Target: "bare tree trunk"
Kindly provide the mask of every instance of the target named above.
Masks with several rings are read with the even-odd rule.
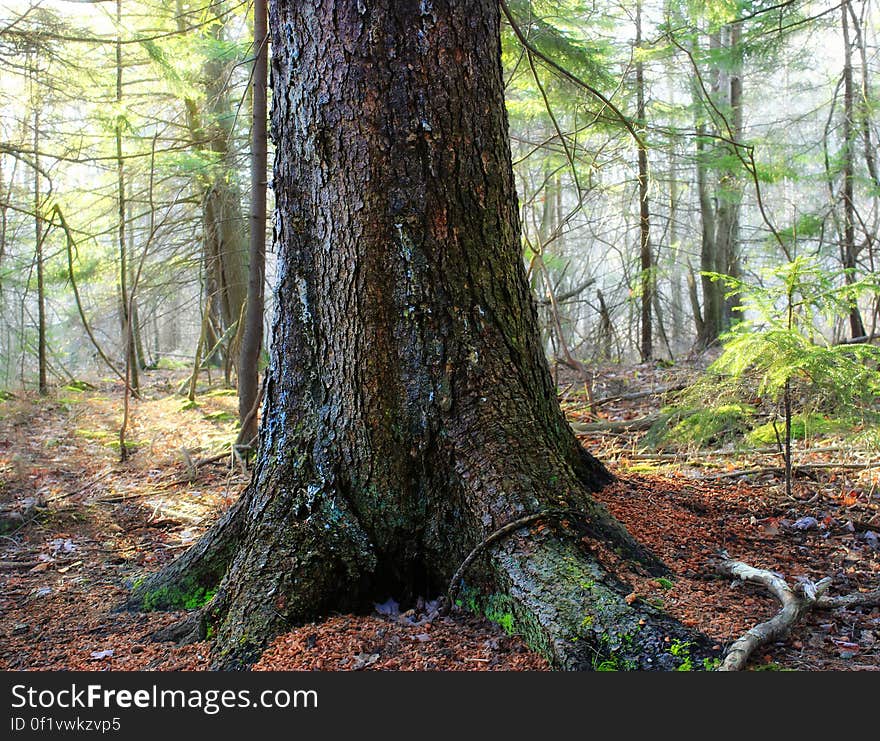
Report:
[[[706,274],[717,273],[715,231],[715,208],[711,198],[708,180],[708,173],[705,126],[698,123],[696,130],[696,165],[698,196],[700,205],[701,223],[700,267],[702,295],[702,311],[694,313],[698,335],[697,346],[704,348],[708,347],[716,341],[721,331],[721,305],[722,297],[719,284]]]
[[[737,278],[740,274],[739,259],[739,219],[742,185],[738,166],[730,166],[722,173],[717,189],[717,202],[715,248],[716,252],[716,271]],[[743,54],[741,40],[741,23],[735,23],[724,27],[723,48],[727,56],[727,71],[722,75],[719,105],[728,118],[731,135],[735,143],[741,141],[743,132],[742,93]],[[723,284],[717,284],[721,309],[720,330],[728,330],[735,315],[733,309],[738,304],[735,296],[725,296]],[[726,148],[731,161],[736,160],[733,143],[726,143]]]
[[[843,210],[844,214],[843,233],[843,243],[841,247],[841,258],[845,273],[845,279],[848,284],[855,282],[858,252],[855,239],[854,167],[855,143],[853,74],[852,63],[852,50],[849,29],[848,8],[850,0],[844,0],[841,6],[842,27],[844,44],[844,69],[843,78],[844,86],[843,155]],[[860,337],[866,334],[860,311],[857,304],[853,301],[849,316],[851,338]]]
[[[712,197],[709,167],[711,151],[707,145],[709,134],[700,109],[705,105],[702,99],[701,85],[695,78],[691,84],[696,120],[695,125],[696,173],[701,222],[700,265],[700,284],[702,295],[702,310],[697,312],[699,306],[693,303],[694,291],[691,295],[697,332],[696,348],[706,348],[713,344],[721,333],[722,315],[722,293],[720,285],[707,274],[719,272],[717,257],[716,228],[716,206]],[[716,94],[720,87],[720,73],[717,67],[713,67],[710,74],[712,94]],[[710,52],[717,56],[720,51],[720,37],[718,33],[710,35]]]
[[[684,307],[683,286],[681,277],[684,267],[681,263],[681,255],[683,251],[679,242],[678,226],[679,208],[678,161],[675,149],[675,140],[668,142],[669,150],[670,183],[669,200],[669,252],[668,261],[672,267],[670,277],[671,292],[670,297],[672,309],[672,344],[676,349],[680,347],[685,333],[684,322]]]
[[[600,310],[599,340],[600,357],[606,361],[612,359],[613,325],[610,314],[603,294],[601,290],[596,292]]]
[[[688,271],[686,275],[689,299],[697,333],[697,346],[700,347],[700,341],[705,335],[704,321],[700,304],[697,286],[697,282],[694,273],[693,267],[688,263]]]
[[[861,63],[860,106],[861,110],[859,116],[864,149],[864,155],[868,173],[875,187],[875,198],[880,197],[880,174],[877,167],[876,154],[876,149],[871,131],[871,117],[873,109],[871,98],[870,70],[867,52],[867,42],[858,16],[853,7],[852,2],[847,3]]]
[[[40,186],[40,108],[36,90],[37,82],[33,76],[31,81],[34,89],[33,100],[34,107],[33,114],[34,179],[33,201],[34,207],[35,254],[37,281],[38,332],[37,346],[38,350],[38,388],[40,395],[48,394],[47,369],[46,310],[45,299],[44,260],[44,243],[45,235],[42,213],[42,198]]]
[[[136,271],[132,265],[132,261],[136,253],[135,243],[134,215],[132,211],[132,183],[127,183],[128,193],[126,204],[127,219],[129,226],[126,231],[127,235],[127,247],[128,253],[126,262],[129,266],[129,271],[127,287],[129,291],[130,319],[132,338],[132,346],[133,364],[139,377],[139,371],[146,369],[147,365],[139,316],[138,299],[135,294],[136,282],[135,275]]]
[[[6,189],[3,168],[3,158],[0,156],[0,302],[2,302],[3,294],[3,264],[6,253],[7,245],[7,239],[8,211],[12,186],[12,181],[10,178],[10,187]],[[2,308],[2,303],[0,303],[0,308]]]
[[[635,70],[636,74],[637,114],[638,124],[642,131],[642,138],[638,146],[639,224],[640,243],[641,321],[640,354],[643,362],[653,359],[653,331],[652,320],[653,298],[655,287],[655,276],[650,229],[648,154],[644,136],[646,126],[645,111],[645,88],[643,62],[637,53]],[[636,3],[636,46],[637,52],[642,42],[641,1]]]
[[[268,35],[267,22],[267,9],[265,0],[254,0],[254,64],[252,78],[252,136],[250,170],[251,175],[248,288],[244,325],[241,335],[241,348],[238,375],[239,416],[241,427],[238,437],[238,444],[250,444],[257,436],[257,415],[251,411],[259,402],[259,365],[263,336],[265,267],[267,132]]]
[[[224,335],[231,326],[238,327],[226,347],[207,360],[218,365],[223,360],[228,381],[231,367],[238,371],[241,326],[237,325],[245,310],[248,287],[248,248],[245,235],[245,223],[234,175],[236,169],[232,125],[234,113],[228,94],[229,62],[221,58],[211,58],[203,65],[202,78],[207,104],[204,116],[200,116],[197,102],[191,98],[184,99],[188,125],[195,149],[209,150],[216,158],[216,165],[200,177],[204,243],[205,297],[212,297],[213,312],[218,322],[209,324],[205,347],[215,347],[217,338]],[[228,17],[225,0],[210,0],[208,7],[215,20],[208,30],[213,40],[222,41],[226,38],[225,22]],[[182,30],[186,27],[182,0],[177,0],[177,27]]]
[[[117,33],[115,46],[116,76],[116,93],[117,115],[115,125],[115,137],[117,176],[117,243],[119,255],[119,304],[121,327],[121,333],[126,370],[126,385],[135,393],[139,393],[139,374],[131,322],[128,288],[128,253],[126,241],[126,216],[127,210],[125,164],[123,153],[123,116],[121,109],[123,97],[122,14],[122,0],[116,0],[116,15]],[[125,457],[125,446],[121,445],[121,456]]]

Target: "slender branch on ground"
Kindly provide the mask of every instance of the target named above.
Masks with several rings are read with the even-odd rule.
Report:
[[[581,422],[570,422],[569,424],[576,434],[584,434],[594,432],[631,432],[648,430],[652,425],[660,419],[660,415],[652,415],[646,417],[630,420],[611,420],[585,423]]]
[[[834,463],[836,462],[794,464],[791,468],[792,473],[815,470],[864,470],[876,468],[880,468],[880,461],[861,463]],[[785,473],[785,466],[769,466],[731,471],[708,475],[702,478],[713,480],[731,478],[748,475],[756,475],[768,473]]]
[[[782,608],[774,617],[751,628],[741,637],[732,643],[717,671],[737,671],[744,668],[754,651],[770,642],[786,637],[797,622],[812,609],[833,609],[847,607],[880,605],[880,590],[866,593],[857,593],[841,596],[829,597],[824,594],[833,582],[829,576],[816,582],[803,578],[792,588],[780,574],[764,569],[755,568],[743,562],[730,559],[724,552],[717,568],[719,572],[743,582],[750,582],[764,587],[781,603]]]

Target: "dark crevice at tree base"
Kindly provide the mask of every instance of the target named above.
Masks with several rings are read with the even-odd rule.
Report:
[[[531,648],[544,656],[555,668],[570,670],[696,670],[711,667],[718,657],[707,637],[689,631],[672,618],[641,601],[629,605],[623,597],[631,591],[628,585],[600,564],[581,541],[555,527],[540,531],[522,528],[511,537],[511,542],[498,544],[497,552],[475,562],[475,577],[464,584],[456,606],[485,616],[512,634],[520,635]],[[234,641],[214,641],[213,669],[244,670],[259,659],[272,636],[323,615],[320,611],[295,621],[278,620],[269,624],[228,625],[228,595],[221,589],[214,598],[178,623],[154,633],[153,640],[189,643],[238,631]],[[381,571],[371,578],[372,584],[358,603],[344,589],[338,596],[338,606],[328,602],[323,614],[339,610],[364,614],[372,613],[374,602],[387,598],[387,581],[381,580]],[[409,593],[418,593],[418,588],[410,584]]]

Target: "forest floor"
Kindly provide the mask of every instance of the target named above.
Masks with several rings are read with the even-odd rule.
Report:
[[[194,407],[175,393],[181,374],[168,371],[149,371],[142,399],[133,401],[128,440],[133,449],[127,462],[119,463],[118,427],[121,417],[121,388],[109,381],[88,388],[63,387],[45,399],[23,395],[0,402],[0,666],[9,670],[202,670],[210,667],[209,643],[181,646],[150,642],[149,634],[179,618],[181,614],[117,612],[126,595],[126,581],[167,562],[193,542],[242,491],[250,475],[228,458],[205,463],[234,438],[236,396],[217,385],[202,389]],[[611,467],[619,480],[598,495],[631,532],[663,559],[673,572],[668,580],[628,576],[635,597],[647,600],[726,647],[748,628],[776,614],[779,605],[758,587],[735,585],[715,572],[715,560],[723,548],[732,558],[781,573],[792,585],[798,577],[832,577],[831,595],[880,588],[880,469],[863,467],[865,456],[825,438],[797,444],[796,461],[810,464],[788,498],[777,470],[779,454],[731,450],[656,452],[644,449],[643,432],[612,429],[580,434],[583,444]],[[370,615],[334,615],[279,637],[264,654],[255,669],[544,670],[548,664],[493,622],[460,611],[438,618],[427,604],[399,610],[392,595]],[[880,670],[880,608],[861,608],[810,611],[786,640],[761,649],[750,663],[751,670]],[[693,369],[639,366],[628,368],[609,367],[597,373],[593,393],[601,421],[644,418],[657,411],[662,395],[618,398],[636,392],[666,389],[692,376]],[[570,379],[559,384],[563,405],[572,421],[596,421],[589,413],[582,385]]]

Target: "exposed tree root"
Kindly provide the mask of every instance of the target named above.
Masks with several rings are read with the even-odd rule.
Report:
[[[152,609],[166,610],[187,607],[188,602],[198,601],[200,597],[205,597],[218,586],[234,554],[243,524],[243,518],[237,515],[247,497],[242,496],[221,518],[204,537],[173,562],[161,570],[132,585],[131,593],[123,608],[131,610]]]
[[[456,571],[450,581],[445,597],[441,599],[440,614],[447,614],[453,604],[455,595],[459,588],[461,580],[470,565],[483,550],[488,545],[520,528],[535,522],[551,514],[553,510],[543,510],[511,521],[488,536],[472,550]]]
[[[772,618],[751,628],[731,645],[717,671],[737,671],[743,669],[756,649],[766,644],[787,636],[795,624],[812,609],[832,609],[841,607],[872,606],[880,604],[880,590],[835,597],[830,597],[823,595],[831,583],[831,577],[826,577],[815,583],[807,579],[802,579],[792,588],[782,576],[772,571],[756,568],[742,562],[730,559],[725,555],[717,567],[720,572],[742,581],[762,585],[781,602],[782,609]]]
[[[157,642],[174,642],[181,646],[204,640],[207,634],[207,618],[204,610],[199,609],[186,616],[183,620],[176,622],[171,625],[156,631],[150,636],[150,640]]]
[[[525,638],[526,642],[549,659],[554,667],[565,670],[619,671],[623,670],[662,671],[679,670],[683,664],[695,670],[704,668],[704,660],[716,657],[708,638],[684,627],[674,619],[642,601],[627,598],[632,589],[604,567],[599,560],[586,554],[579,544],[556,533],[545,532],[526,536],[516,534],[500,541],[492,561],[499,589],[481,609],[489,616],[501,614],[501,623],[508,616],[514,630]]]

